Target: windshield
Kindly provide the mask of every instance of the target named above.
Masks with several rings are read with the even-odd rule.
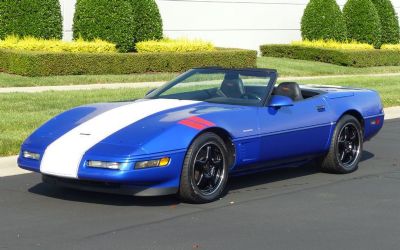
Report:
[[[227,104],[246,105],[257,106],[261,105],[269,92],[270,87],[275,83],[276,75],[275,71],[259,70],[244,70],[222,69],[195,69],[187,72],[176,79],[149,94],[146,98],[156,99],[158,98],[169,99],[192,100]]]

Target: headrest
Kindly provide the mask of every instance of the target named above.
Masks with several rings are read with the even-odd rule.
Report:
[[[230,72],[225,75],[225,76],[220,88],[220,92],[227,97],[232,98],[242,98],[245,93],[243,83],[239,76],[239,74],[235,72]]]
[[[289,97],[294,101],[304,100],[303,99],[303,98],[300,87],[299,86],[296,82],[283,82],[277,87],[275,91],[275,95],[280,95]]]

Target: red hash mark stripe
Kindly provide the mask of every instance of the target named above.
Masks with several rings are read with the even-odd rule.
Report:
[[[180,124],[199,130],[201,130],[211,126],[215,126],[215,124],[209,121],[199,117],[194,116],[180,121],[179,124]]]
[[[215,124],[209,121],[199,117],[195,116],[191,117],[188,118],[188,119],[195,122],[208,126],[215,126]]]
[[[205,129],[207,126],[191,121],[187,119],[183,120],[182,120],[178,123],[192,128],[199,130]]]

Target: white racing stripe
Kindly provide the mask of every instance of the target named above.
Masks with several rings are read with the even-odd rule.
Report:
[[[157,99],[153,100],[141,101],[115,108],[99,115],[87,121],[66,133],[47,147],[43,156],[40,167],[40,171],[46,174],[72,178],[78,178],[78,169],[83,156],[89,149],[107,137],[129,125],[153,114],[170,109],[197,103],[196,101],[190,101],[166,99]]]

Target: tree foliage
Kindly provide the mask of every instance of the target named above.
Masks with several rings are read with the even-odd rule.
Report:
[[[143,41],[152,40],[158,40],[163,38],[163,25],[162,20],[157,4],[154,0],[129,0],[132,6],[132,13],[134,20],[134,27],[135,25],[134,33],[134,37],[135,43]]]
[[[342,41],[346,40],[346,26],[345,21],[339,6],[338,5],[335,0],[310,0],[304,12],[301,23],[301,27],[302,35],[303,39],[312,40],[331,40]]]
[[[78,0],[76,4],[73,29],[73,33],[74,39],[81,38],[88,40],[93,40],[97,38],[111,42],[116,44],[118,49],[122,52],[132,51],[134,47],[134,32],[135,28],[133,14],[133,9],[130,3],[124,0]]]
[[[384,44],[395,44],[399,43],[400,39],[400,34],[398,17],[392,4],[390,0],[371,0],[375,6],[379,16],[382,30],[382,34],[381,43]]]
[[[4,39],[7,35],[14,35],[22,37],[30,36],[40,38],[49,39],[51,38],[62,39],[62,20],[60,4],[58,0],[0,0],[0,39]]]
[[[347,27],[348,39],[371,44],[378,48],[381,44],[381,28],[380,19],[377,11],[374,5],[371,0],[348,0],[344,7],[343,11]]]

